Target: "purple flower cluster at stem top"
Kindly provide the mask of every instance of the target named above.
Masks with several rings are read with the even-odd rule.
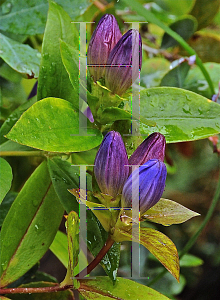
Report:
[[[139,74],[139,69],[141,69],[142,59],[142,42],[141,37],[138,31],[131,29],[122,36],[116,20],[114,16],[106,13],[100,20],[93,34],[88,47],[87,57],[90,73],[95,82],[101,78],[105,78],[106,87],[110,89],[113,94],[117,94],[121,96],[131,85],[135,81]]]
[[[115,197],[119,194],[122,194],[121,201],[121,206],[131,208],[133,203],[139,203],[139,209],[141,215],[157,203],[160,199],[164,191],[167,172],[166,167],[163,161],[165,153],[165,139],[163,135],[159,133],[153,133],[146,139],[142,143],[136,150],[129,159],[128,159],[125,147],[121,136],[118,132],[112,131],[107,133],[97,153],[95,161],[94,173],[101,192]],[[139,185],[139,194],[132,193],[132,188],[135,184]]]

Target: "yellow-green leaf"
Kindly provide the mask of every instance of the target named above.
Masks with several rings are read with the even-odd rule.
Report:
[[[179,224],[184,222],[195,216],[199,216],[199,214],[183,206],[182,205],[171,200],[161,198],[158,203],[148,210],[142,217],[148,221],[150,221],[161,224],[165,226],[169,226],[173,224]]]

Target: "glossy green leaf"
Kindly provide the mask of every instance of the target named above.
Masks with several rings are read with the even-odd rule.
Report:
[[[49,247],[53,240],[60,224],[63,213],[63,209],[57,197],[51,182],[46,162],[43,162],[34,172],[25,184],[12,205],[3,223],[1,233],[1,268],[0,272],[1,276],[0,281],[2,287],[6,286],[24,274],[28,270],[42,257]]]
[[[74,97],[78,102],[79,100],[79,50],[66,43],[62,40],[60,40],[60,49],[62,61],[68,74],[73,88]],[[75,63],[76,59],[78,62],[78,64]]]
[[[192,217],[199,216],[199,214],[187,208],[176,202],[166,199],[161,198],[158,203],[148,210],[142,217],[147,220],[153,222],[161,224],[165,226],[169,226],[173,224],[179,224],[184,222],[192,218]]]
[[[11,299],[14,300],[40,300],[38,299],[45,300],[74,300],[73,292],[70,290],[64,290],[66,291],[62,291],[51,293],[42,293],[22,294],[16,294],[10,295]],[[46,282],[32,282],[30,283],[21,285],[20,287],[26,288],[45,287],[53,286],[57,285],[56,283]]]
[[[68,265],[68,246],[67,235],[62,232],[58,230],[56,235],[51,245],[50,244],[50,249],[53,253],[61,262],[67,269]]]
[[[6,137],[12,140],[22,144],[43,150],[55,152],[68,152],[85,151],[93,148],[99,145],[102,139],[102,134],[97,130],[88,128],[86,132],[82,132],[86,135],[79,134],[79,117],[86,118],[83,114],[76,112],[71,104],[67,101],[55,98],[47,98],[36,103],[25,112],[7,135]]]
[[[18,72],[23,74],[27,76],[28,77],[33,77],[37,78],[39,73],[40,59],[41,56],[39,52],[35,49],[31,48],[29,45],[25,45],[17,42],[11,39],[0,33],[0,57],[12,68]]]
[[[207,82],[204,78],[198,66],[196,66],[190,70],[185,80],[184,84],[184,88],[192,91],[210,99],[211,99],[212,95]],[[205,63],[204,65],[209,73],[210,76],[213,83],[215,87],[215,92],[217,95],[218,91],[218,87],[220,70],[220,64],[216,63]]]
[[[6,0],[2,5],[1,9],[0,18],[0,29],[6,31],[12,32],[16,34],[26,34],[28,35],[43,34],[47,16],[48,6],[48,0],[18,0],[20,1],[12,0]],[[63,0],[58,0],[54,2],[56,2],[62,6],[69,14],[72,19],[78,16],[91,4],[89,0],[69,0],[61,1]]]
[[[68,75],[64,66],[61,58],[60,47],[60,38],[72,46],[78,47],[79,40],[79,36],[74,23],[71,23],[71,20],[68,14],[64,11],[62,7],[51,1],[50,4],[46,26],[44,36],[42,47],[42,57],[41,61],[39,78],[38,87],[38,94],[37,96],[38,100],[48,97],[55,97],[64,99],[69,101],[73,103],[78,107],[78,97],[76,100],[76,94],[72,86]]]
[[[160,293],[146,286],[136,282],[127,279],[121,278],[117,278],[115,286],[113,286],[109,279],[105,277],[97,277],[96,279],[82,280],[80,281],[81,285],[80,286],[79,291],[86,299],[97,300],[113,299],[128,300],[136,300],[140,299],[155,300],[168,300],[168,298]]]
[[[0,194],[0,204],[9,190],[11,186],[12,178],[13,178],[11,166],[9,164],[5,159],[1,158],[0,159],[0,187],[1,185]]]
[[[183,88],[185,79],[190,69],[188,62],[183,62],[169,71],[162,79],[160,85],[161,86],[166,86]]]
[[[195,18],[191,16],[186,16],[176,21],[170,25],[170,28],[178,34],[185,40],[187,40],[193,35],[196,30],[197,26],[197,23],[196,18]],[[162,38],[161,48],[164,49],[166,49],[170,47],[176,46],[178,43],[176,40],[166,33],[165,33]]]
[[[200,266],[204,263],[203,260],[193,255],[189,254],[185,254],[180,260],[180,266],[183,267],[195,267]]]
[[[79,205],[75,198],[73,198],[71,194],[68,191],[68,189],[75,188],[77,188],[79,184],[79,167],[71,165],[68,161],[63,160],[60,158],[55,158],[51,159],[48,159],[48,166],[52,182],[56,192],[64,208],[69,214],[71,210],[78,212],[79,210]]]
[[[198,23],[198,30],[205,27],[210,24],[214,17],[217,13],[220,6],[220,4],[219,0],[196,0],[194,5],[190,13],[192,15],[197,19]]]
[[[140,113],[142,117],[156,122],[156,127],[150,127],[143,124],[140,125],[140,130],[142,134],[149,134],[157,131],[165,135],[166,140],[168,143],[201,139],[216,134],[220,132],[220,105],[192,92],[186,90],[175,88],[162,87],[160,88],[153,88],[140,91]]]

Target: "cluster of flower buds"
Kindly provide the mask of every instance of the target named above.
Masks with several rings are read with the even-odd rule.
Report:
[[[137,78],[139,74],[139,69],[141,69],[142,59],[142,42],[141,37],[138,31],[131,29],[122,36],[119,27],[115,18],[113,15],[105,14],[100,20],[93,34],[88,47],[87,57],[90,73],[95,82],[101,78],[105,78],[105,84],[108,89],[110,89],[113,94],[117,94],[120,96],[126,91]]]
[[[142,215],[159,201],[164,191],[167,172],[166,167],[163,161],[165,153],[165,139],[163,135],[159,133],[153,133],[146,139],[142,143],[131,156],[129,160],[128,159],[125,147],[122,138],[118,132],[110,131],[105,137],[100,147],[95,160],[94,173],[101,192],[116,197],[117,195],[122,193],[121,203],[123,207],[131,208],[133,203],[139,203],[140,214]],[[139,185],[139,194],[135,195],[132,192],[132,188],[135,184]],[[132,172],[128,171],[132,168]]]

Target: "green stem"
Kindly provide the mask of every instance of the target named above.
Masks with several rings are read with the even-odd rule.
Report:
[[[220,175],[219,178],[215,194],[212,201],[207,213],[202,223],[196,233],[192,236],[184,247],[179,253],[179,258],[182,258],[192,247],[195,243],[198,237],[207,224],[211,218],[214,211],[218,202],[220,199]],[[156,282],[162,277],[166,274],[167,270],[165,269],[160,273],[152,280],[148,283],[148,286],[151,286]]]
[[[161,28],[168,34],[176,40],[190,55],[196,55],[196,62],[203,74],[208,83],[210,89],[212,94],[215,94],[215,92],[213,84],[211,79],[208,73],[201,60],[198,56],[194,49],[188,45],[186,41],[169,27],[162,22],[154,16],[154,14],[149,11],[148,10],[143,8],[143,6],[139,3],[135,1],[131,0],[124,0],[131,8],[139,14],[139,15],[144,17],[146,21],[150,22],[155,24]]]

